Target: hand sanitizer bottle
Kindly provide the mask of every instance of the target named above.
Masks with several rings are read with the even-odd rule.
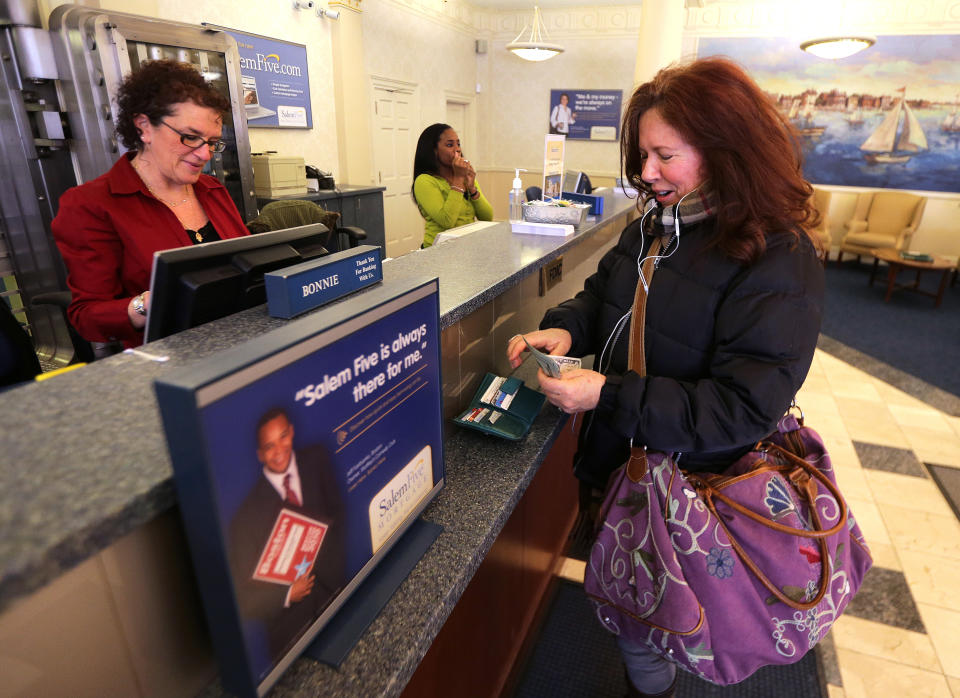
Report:
[[[525,195],[522,186],[522,182],[519,173],[526,169],[515,168],[515,175],[509,195],[509,218],[510,222],[519,222],[523,220],[523,212],[522,205],[525,200]]]

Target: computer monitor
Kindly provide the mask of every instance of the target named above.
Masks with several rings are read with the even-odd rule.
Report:
[[[320,223],[156,252],[154,256],[150,287],[150,299],[145,336],[147,342],[265,303],[264,273],[326,255],[325,244],[329,234],[329,229]]]
[[[586,194],[592,193],[592,186],[589,178],[586,173],[578,171],[567,171],[564,175],[563,191],[575,193]]]

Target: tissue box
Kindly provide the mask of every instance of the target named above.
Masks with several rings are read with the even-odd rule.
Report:
[[[583,223],[591,206],[588,204],[574,203],[568,206],[550,205],[541,205],[529,203],[524,203],[522,208],[524,221],[539,223],[563,224],[577,226]]]

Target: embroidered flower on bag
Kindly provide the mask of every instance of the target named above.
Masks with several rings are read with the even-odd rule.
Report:
[[[708,574],[721,579],[733,576],[734,560],[732,554],[727,548],[712,548],[706,559]]]
[[[764,502],[770,512],[772,519],[776,521],[797,510],[793,501],[788,492],[786,484],[782,478],[774,476],[768,482],[766,486],[766,494]]]
[[[816,580],[809,580],[807,583],[804,598],[804,602],[810,602],[817,594],[819,590],[818,581]]]

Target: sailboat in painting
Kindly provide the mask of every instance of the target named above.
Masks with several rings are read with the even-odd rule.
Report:
[[[816,113],[815,106],[815,98],[811,95],[807,95],[801,103],[801,99],[794,99],[788,113],[788,118],[797,128],[801,136],[815,139],[823,135],[827,127],[818,125],[814,121]]]
[[[847,111],[846,120],[851,127],[855,127],[862,126],[865,122],[863,111],[860,105],[860,101],[857,97],[852,97],[848,100],[847,107]]]
[[[958,106],[956,98],[953,107],[951,111],[944,119],[940,127],[941,132],[948,133],[960,133],[960,114],[958,114]]]
[[[879,126],[860,147],[864,153],[864,157],[870,164],[896,164],[908,162],[914,153],[928,148],[926,137],[914,113],[905,100],[905,88],[901,88],[903,95],[897,99],[894,107]],[[901,115],[905,116],[898,139],[897,134]]]

